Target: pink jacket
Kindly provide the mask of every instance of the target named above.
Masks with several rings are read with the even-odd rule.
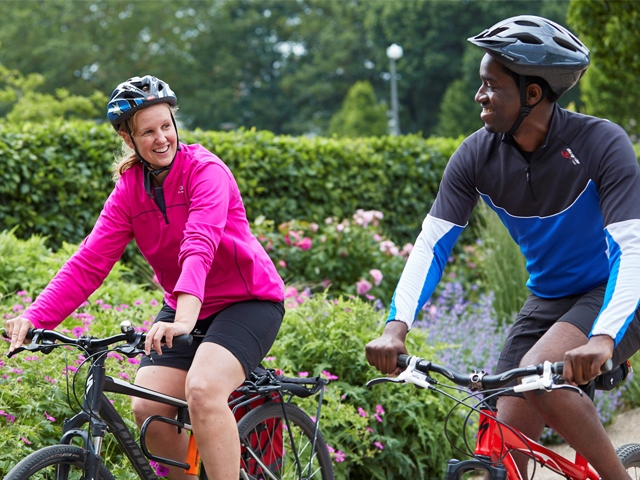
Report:
[[[142,165],[137,163],[122,175],[108,199],[92,231],[37,299],[23,314],[38,328],[55,328],[100,286],[131,240],[135,239],[142,254],[152,267],[165,292],[165,301],[175,309],[177,292],[192,294],[202,301],[200,320],[236,302],[253,299],[282,301],[284,285],[267,253],[250,231],[238,186],[229,168],[218,158],[200,145],[181,145],[172,168],[163,185],[166,208],[166,221],[155,202],[144,190]]]

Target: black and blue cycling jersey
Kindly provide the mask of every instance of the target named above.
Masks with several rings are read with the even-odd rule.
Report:
[[[564,110],[556,105],[545,141],[535,152],[521,152],[510,135],[479,130],[465,140],[451,158],[444,173],[437,197],[428,215],[394,294],[389,318],[411,324],[434,290],[441,277],[453,246],[468,220],[480,197],[496,212],[525,256],[529,278],[527,285],[531,292],[544,298],[557,298],[586,292],[603,283],[608,284],[605,301],[591,334],[608,334],[618,343],[637,309],[640,299],[640,170],[630,139],[622,128],[608,121]]]

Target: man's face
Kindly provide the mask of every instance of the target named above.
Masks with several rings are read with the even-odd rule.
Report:
[[[481,118],[485,124],[485,129],[491,133],[502,132],[508,132],[518,117],[520,109],[520,100],[519,89],[512,77],[504,71],[504,67],[489,54],[485,54],[480,65],[480,76],[482,84],[476,94],[475,101],[482,106]]]

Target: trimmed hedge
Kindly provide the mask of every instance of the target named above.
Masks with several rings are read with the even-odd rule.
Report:
[[[383,211],[387,218],[387,234],[398,242],[413,241],[435,196],[443,168],[460,141],[452,139],[425,139],[416,135],[349,139],[276,136],[270,132],[250,130],[233,132],[181,131],[181,141],[201,143],[229,165],[238,181],[250,220],[262,215],[278,223],[294,219],[320,222],[330,216],[349,218],[358,208]],[[120,143],[110,125],[76,121],[55,121],[43,124],[0,125],[0,152],[4,170],[0,190],[0,230],[16,228],[15,234],[22,239],[35,234],[47,236],[52,247],[57,248],[63,241],[78,242],[89,232],[113,186],[110,173],[114,155],[120,149]]]

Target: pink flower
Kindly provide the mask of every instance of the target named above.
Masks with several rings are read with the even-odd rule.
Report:
[[[80,338],[84,333],[84,328],[82,327],[75,327],[72,329],[72,333],[76,338]]]
[[[328,371],[324,370],[321,373],[329,380],[338,380],[339,377],[335,375]]]
[[[289,231],[287,235],[285,237],[285,242],[289,245],[294,245],[298,243],[300,239],[300,236],[297,232],[293,231]]]
[[[334,455],[334,461],[337,463],[343,462],[344,461],[346,456],[344,452],[340,451],[336,451]]]
[[[377,414],[374,414],[374,418],[379,422],[381,423],[383,422],[382,418],[379,414],[375,413]]]
[[[124,380],[128,381],[130,380],[130,376],[125,372],[120,372],[118,376]]]
[[[57,421],[56,420],[53,416],[49,415],[45,410],[44,413],[45,417],[48,421],[53,422]]]
[[[285,261],[284,260],[280,260],[278,263],[282,268],[286,268],[287,265]]]
[[[374,431],[371,427],[367,427],[365,430],[370,433],[374,433]]]
[[[376,413],[381,415],[385,413],[385,412],[384,408],[380,405],[376,405]]]
[[[305,378],[309,376],[309,372],[305,371],[300,371],[302,372],[298,372],[298,376],[301,377]]]
[[[14,304],[12,308],[13,312],[17,312],[15,313],[22,311],[24,308],[24,306],[19,304]]]
[[[116,361],[121,361],[123,360],[123,356],[117,353],[112,351],[112,352],[107,353],[107,358],[112,358],[118,360]]]
[[[159,306],[158,305],[158,301],[156,299],[152,299],[149,301],[149,305],[153,307]]]
[[[358,410],[358,414],[362,417],[367,417],[367,413],[362,407],[358,407],[357,412]]]
[[[381,450],[385,449],[384,448],[384,444],[378,441],[374,442],[374,445]]]
[[[24,296],[28,294],[28,292],[23,290],[16,292],[16,295],[20,297],[20,296]]]
[[[137,358],[128,358],[127,361],[130,364],[135,365],[140,364],[140,360]]]
[[[366,280],[362,278],[357,282],[356,281],[356,286],[357,294],[362,295],[366,294],[372,288],[372,284]]]
[[[298,295],[298,291],[295,287],[291,286],[286,286],[284,292],[284,297],[285,299],[293,297],[295,297]]]
[[[29,445],[33,443],[32,442],[28,440],[28,439],[23,436],[20,437],[20,438],[24,443]]]
[[[276,360],[276,357],[274,356],[268,356],[264,358],[264,361],[272,361]]]
[[[319,228],[319,225],[316,223],[312,223],[309,225],[309,229],[313,232],[317,232]]]
[[[381,281],[383,280],[383,275],[381,271],[377,269],[370,269],[369,273],[373,279],[376,286],[380,285]]]
[[[46,381],[53,384],[57,383],[58,382],[54,379],[48,376],[45,376],[44,379]]]
[[[308,250],[312,248],[312,241],[309,237],[305,237],[297,243],[297,245],[300,249],[304,250]]]
[[[342,224],[338,224],[336,225],[336,229],[338,232],[342,232],[344,230],[345,226]]]

